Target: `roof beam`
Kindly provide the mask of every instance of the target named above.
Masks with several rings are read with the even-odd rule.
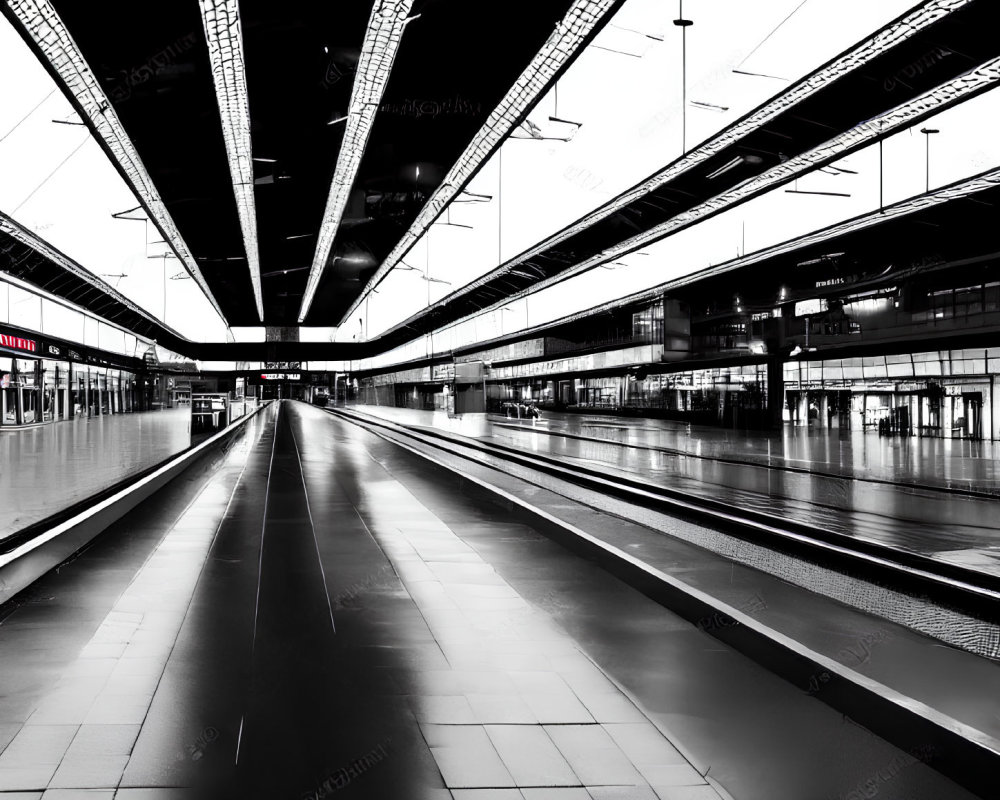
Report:
[[[263,311],[255,203],[250,119],[245,69],[245,63],[238,0],[200,0],[200,4],[226,149],[258,317],[263,322]]]
[[[413,0],[376,0],[369,21],[356,74],[341,147],[318,237],[315,253],[298,317],[300,325],[307,316],[320,280],[328,263],[331,250],[373,126],[374,122],[402,37]]]

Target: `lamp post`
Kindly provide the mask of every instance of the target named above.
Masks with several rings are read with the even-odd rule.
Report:
[[[683,0],[679,0],[679,7],[678,18],[673,20],[673,24],[681,28],[682,38],[682,156],[686,151],[686,29],[692,25],[694,21],[683,18]]]
[[[921,128],[919,132],[925,135],[925,193],[929,191],[929,147],[930,135],[940,133],[939,129],[930,128]]]

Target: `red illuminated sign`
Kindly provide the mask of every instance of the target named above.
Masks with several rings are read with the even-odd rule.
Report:
[[[36,351],[36,342],[33,340],[0,333],[0,345],[7,348],[21,350],[32,353]]]

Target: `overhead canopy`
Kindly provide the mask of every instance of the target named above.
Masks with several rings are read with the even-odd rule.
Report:
[[[516,302],[537,297],[533,320],[557,319],[572,294],[577,310],[592,306],[596,293],[658,285],[667,275],[652,270],[639,284],[615,273],[632,254],[661,255],[655,244],[697,225],[717,231],[736,207],[774,207],[773,197],[804,175],[857,176],[846,156],[866,162],[871,149],[995,87],[1000,49],[986,0],[855,2],[834,20],[794,0],[756,8],[737,2],[684,5],[686,20],[655,0],[515,0],[497,6],[449,0],[388,0],[286,5],[250,0],[151,3],[140,10],[119,0],[89,6],[62,0],[3,0],[1,7],[77,113],[54,121],[86,125],[136,203],[115,206],[119,232],[146,220],[147,235],[124,266],[102,264],[95,242],[56,240],[75,267],[43,254],[17,275],[151,336],[151,324],[196,339],[219,339],[218,332],[200,333],[188,319],[198,303],[215,308],[226,326],[341,326],[340,341],[388,347]],[[48,192],[89,153],[85,150],[26,179],[15,208],[0,208],[45,241],[44,223],[32,206],[55,201]],[[894,174],[879,167],[856,179],[868,186],[865,202],[845,206],[839,220],[871,208],[870,187]],[[71,199],[111,219],[95,185]],[[24,135],[45,114],[47,94],[16,126]],[[693,274],[704,266],[657,259],[656,271]],[[787,238],[773,220],[761,245]],[[461,334],[470,340],[484,335],[473,325]],[[818,215],[813,228],[835,220]]]

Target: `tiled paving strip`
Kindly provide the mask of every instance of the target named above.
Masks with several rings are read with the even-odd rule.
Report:
[[[501,800],[503,787],[515,791],[509,797],[607,800],[626,797],[646,800],[717,800],[721,797],[631,701],[578,649],[574,641],[526,602],[480,555],[379,466],[368,460],[368,472],[356,508],[391,561],[445,655],[452,669],[418,671],[409,675],[412,708],[445,781],[457,800],[478,797]],[[551,793],[562,786],[567,793]]]
[[[212,477],[165,535],[74,662],[61,676],[54,690],[40,703],[0,756],[0,793],[46,789],[45,800],[71,797],[71,790],[115,789],[119,783],[193,593],[205,559],[253,447],[255,437],[248,431],[232,448],[216,475]],[[87,792],[86,796],[96,800],[100,795]]]

